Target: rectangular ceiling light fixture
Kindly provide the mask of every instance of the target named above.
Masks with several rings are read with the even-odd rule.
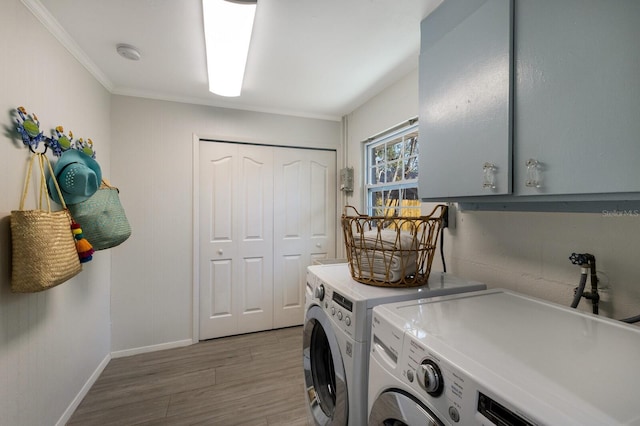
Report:
[[[228,97],[235,97],[240,95],[243,81],[255,14],[257,0],[202,0],[203,10],[209,89],[212,93]]]

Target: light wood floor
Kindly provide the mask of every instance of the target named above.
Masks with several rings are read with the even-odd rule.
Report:
[[[289,328],[204,341],[188,347],[172,349],[111,360],[69,421],[67,425],[116,425],[120,426],[139,425],[307,425],[302,366],[302,327]]]

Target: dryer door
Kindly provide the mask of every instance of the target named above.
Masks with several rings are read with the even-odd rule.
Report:
[[[348,400],[344,367],[338,341],[332,327],[331,322],[324,311],[317,305],[311,307],[306,314],[303,338],[303,361],[306,391],[306,399],[315,425],[346,425],[348,418]]]
[[[443,423],[423,404],[411,396],[399,390],[385,391],[377,398],[372,406],[368,424],[370,426],[410,426],[414,425],[437,426],[443,426]]]

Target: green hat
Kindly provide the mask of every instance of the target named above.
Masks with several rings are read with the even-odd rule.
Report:
[[[97,190],[101,184],[102,178],[101,170],[99,165],[94,159],[80,151],[75,149],[71,149],[64,152],[63,153],[53,168],[54,175],[57,180],[63,197],[66,204],[76,204],[86,200],[92,196]],[[51,199],[59,204],[62,204],[53,180],[53,176],[49,176],[48,183],[48,188]]]

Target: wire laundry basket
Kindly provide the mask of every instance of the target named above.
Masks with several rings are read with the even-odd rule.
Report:
[[[349,267],[353,278],[362,283],[375,286],[402,288],[419,286],[427,284],[439,234],[446,209],[445,205],[437,205],[429,215],[417,217],[395,217],[362,215],[352,206],[346,205],[341,219]]]

